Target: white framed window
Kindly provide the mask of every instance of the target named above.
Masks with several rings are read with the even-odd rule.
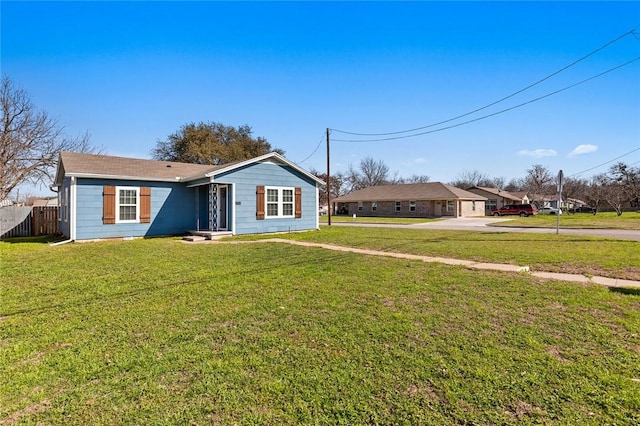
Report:
[[[455,201],[450,200],[446,202],[446,211],[449,212],[455,212]]]
[[[416,210],[416,201],[410,201],[409,204],[409,209],[411,212],[415,212]]]
[[[70,213],[69,208],[69,193],[70,189],[69,186],[65,186],[64,193],[64,202],[63,209],[64,221],[65,223],[69,221],[69,217]]]
[[[294,204],[295,196],[294,198],[295,190],[291,187],[265,187],[266,197],[266,218],[275,218],[294,217]]]
[[[396,201],[395,204],[395,210],[396,212],[400,212],[401,210],[401,203],[400,201]]]
[[[472,211],[476,211],[476,201],[472,201]]]
[[[116,223],[136,223],[140,221],[140,187],[116,187]]]
[[[377,202],[372,202],[371,206],[371,210],[372,212],[376,212],[377,210]]]
[[[362,211],[363,209],[363,203],[362,201],[358,201],[358,205],[357,207],[358,211]]]

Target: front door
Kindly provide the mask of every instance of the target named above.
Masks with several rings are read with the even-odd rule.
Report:
[[[228,186],[220,186],[218,196],[218,210],[217,214],[218,220],[218,229],[223,230],[228,230],[227,224],[228,210]]]

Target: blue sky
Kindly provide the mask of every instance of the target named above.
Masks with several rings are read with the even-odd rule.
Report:
[[[302,167],[326,170],[325,128],[359,133],[387,133],[430,125],[474,110],[509,95],[557,71],[636,27],[638,34],[628,36],[540,84],[490,108],[445,125],[455,124],[518,105],[571,85],[640,57],[640,3],[634,2],[96,2],[1,2],[1,71],[29,93],[33,102],[63,123],[71,136],[89,131],[92,143],[105,149],[108,154],[147,158],[156,144],[188,122],[213,121],[235,126],[246,124]],[[542,164],[554,172],[560,169],[570,176],[639,149],[619,159],[631,165],[640,163],[640,60],[580,85],[508,112],[454,128],[405,139],[357,143],[338,140],[359,138],[332,130],[331,172],[344,171],[367,156],[383,161],[400,176],[429,175],[432,181],[449,182],[465,171],[477,170],[491,177],[519,178],[534,164]],[[582,174],[584,178],[606,170],[608,164]]]

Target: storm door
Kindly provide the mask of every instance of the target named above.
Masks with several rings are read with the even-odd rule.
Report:
[[[228,187],[226,186],[220,185],[218,195],[218,210],[217,214],[218,220],[218,230],[228,230],[227,220],[228,218]]]

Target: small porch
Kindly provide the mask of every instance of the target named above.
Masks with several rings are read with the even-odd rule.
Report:
[[[233,231],[230,218],[232,214],[231,207],[233,204],[231,186],[230,184],[209,183],[202,185],[194,186],[195,200],[195,230],[187,232],[189,235],[203,237],[209,240],[223,236],[232,235]]]
[[[233,235],[232,231],[188,231],[186,236],[182,240],[193,242],[207,240],[218,240],[224,237],[232,236]]]

